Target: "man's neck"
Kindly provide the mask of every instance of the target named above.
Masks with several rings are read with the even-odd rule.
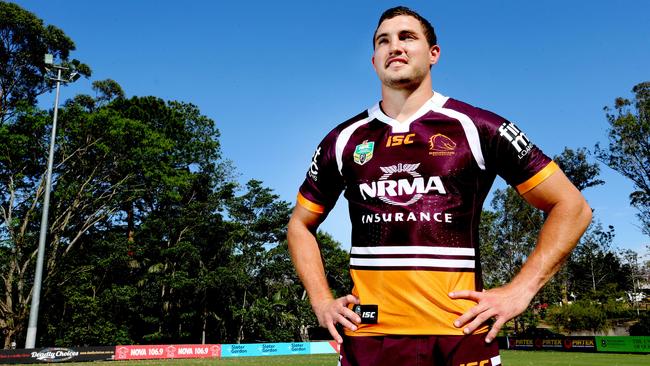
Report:
[[[384,113],[388,116],[400,122],[407,120],[411,116],[434,95],[431,85],[431,82],[422,82],[416,90],[402,89],[392,89],[382,85],[382,99],[381,106]]]

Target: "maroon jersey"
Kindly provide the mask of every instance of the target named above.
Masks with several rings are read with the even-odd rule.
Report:
[[[377,315],[372,324],[362,324],[356,332],[346,332],[350,335],[416,334],[463,334],[453,326],[452,321],[476,304],[469,300],[450,300],[447,294],[455,290],[482,290],[479,256],[478,230],[482,205],[497,174],[523,194],[540,183],[559,168],[531,142],[514,124],[492,113],[435,93],[409,120],[399,122],[385,115],[378,104],[334,128],[318,146],[306,178],[299,191],[298,203],[311,211],[326,214],[332,209],[342,191],[348,200],[352,231],[350,267],[354,286],[352,293],[360,298],[361,304],[377,305]]]

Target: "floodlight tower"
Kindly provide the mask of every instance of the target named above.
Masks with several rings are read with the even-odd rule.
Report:
[[[42,280],[42,276],[44,261],[45,244],[48,228],[48,216],[51,186],[51,181],[53,165],[53,159],[55,143],[58,111],[60,84],[76,81],[80,75],[73,70],[67,78],[62,79],[62,70],[70,70],[70,68],[54,64],[52,54],[46,54],[44,60],[47,65],[57,70],[57,78],[46,76],[50,80],[56,81],[56,89],[53,119],[46,176],[46,186],[44,194],[44,200],[42,212],[39,241],[35,274],[29,320],[25,346],[26,349],[35,347]],[[47,67],[46,71],[51,71]]]

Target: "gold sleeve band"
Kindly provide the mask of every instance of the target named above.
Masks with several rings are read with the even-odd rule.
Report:
[[[297,201],[299,205],[312,212],[322,214],[325,210],[324,206],[314,203],[305,198],[301,193],[298,193],[297,197]]]
[[[555,162],[551,161],[548,165],[538,172],[535,175],[524,182],[516,186],[516,189],[521,196],[533,188],[541,183],[549,177],[558,170],[559,170],[559,166]]]

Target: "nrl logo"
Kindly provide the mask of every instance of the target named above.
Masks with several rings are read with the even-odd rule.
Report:
[[[354,308],[354,312],[359,316],[361,317],[361,307],[360,305],[356,305]]]
[[[354,162],[360,165],[363,165],[373,158],[373,154],[374,146],[374,142],[370,142],[366,140],[361,144],[356,146],[353,157],[354,158]]]

